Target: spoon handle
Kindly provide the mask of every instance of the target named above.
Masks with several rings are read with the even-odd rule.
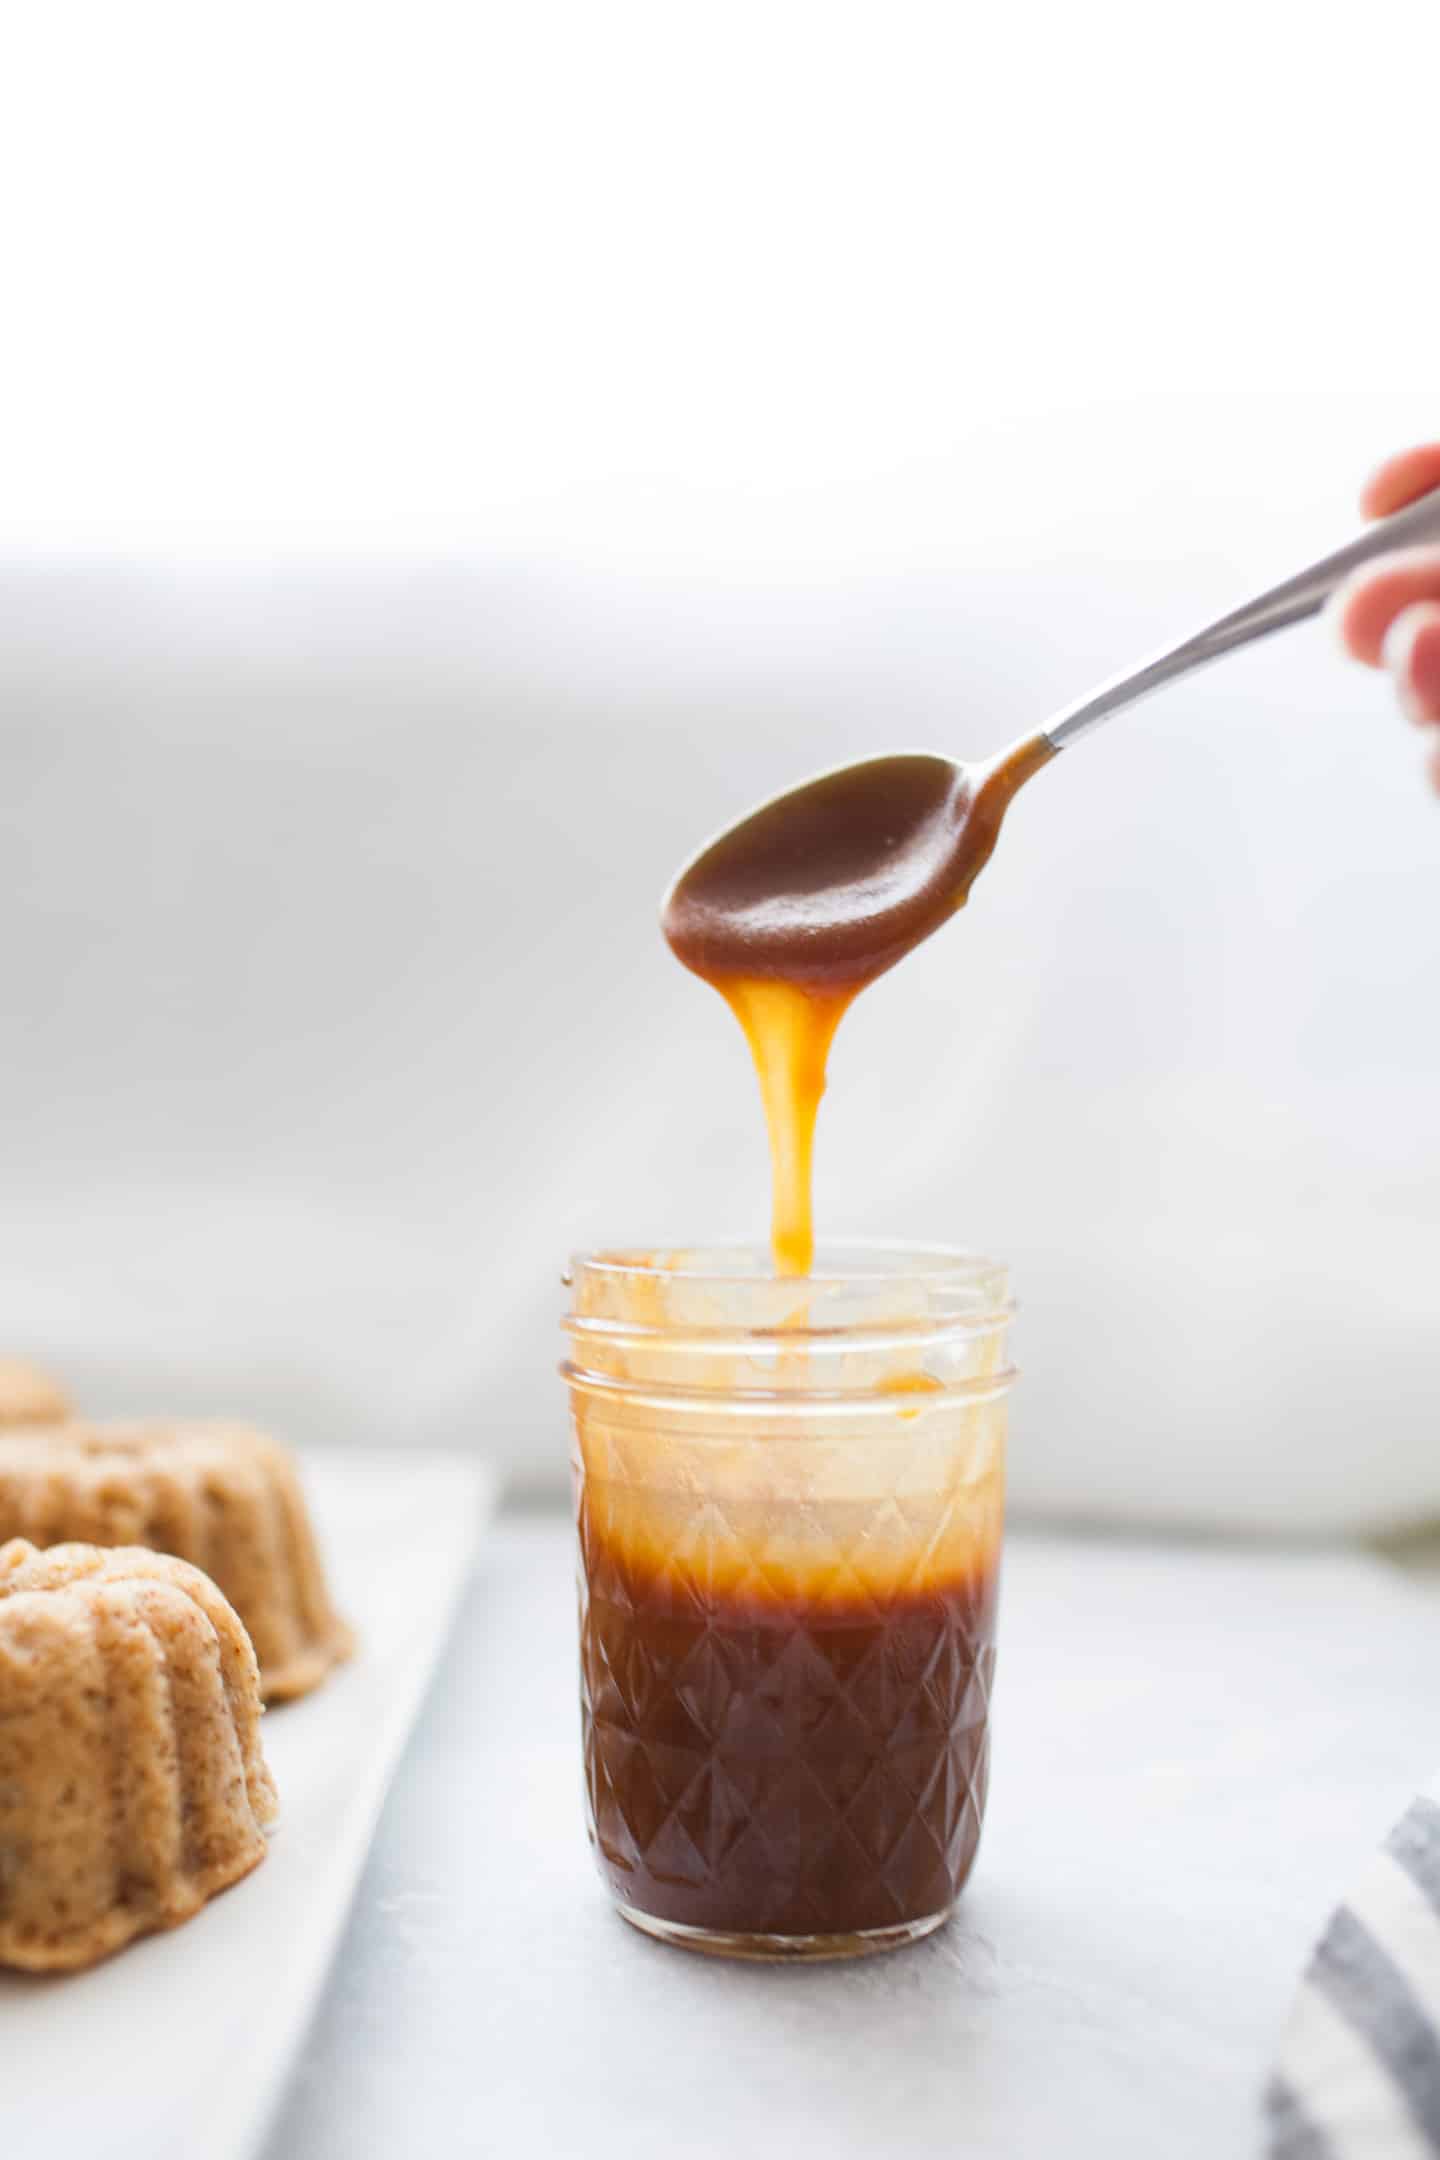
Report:
[[[1440,541],[1440,492],[1439,488],[1371,527],[1360,537],[1282,583],[1258,595],[1179,644],[1161,652],[1137,668],[1111,678],[1055,717],[1043,732],[1057,751],[1118,711],[1164,685],[1248,643],[1316,615],[1354,569],[1400,550]]]

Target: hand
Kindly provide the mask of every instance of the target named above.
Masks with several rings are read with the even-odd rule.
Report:
[[[1440,548],[1425,548],[1394,556],[1379,567],[1361,572],[1343,589],[1336,603],[1338,625],[1346,649],[1365,664],[1385,668],[1395,679],[1402,706],[1417,725],[1440,732]],[[1440,443],[1402,453],[1377,471],[1364,492],[1361,505],[1368,517],[1386,516],[1440,484]],[[1434,738],[1429,767],[1433,784],[1440,791],[1440,739]]]

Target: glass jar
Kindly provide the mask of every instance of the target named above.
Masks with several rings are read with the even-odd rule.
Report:
[[[719,1955],[795,1959],[857,1955],[919,1939],[945,1920],[973,1865],[984,1808],[1004,1479],[1010,1304],[1006,1270],[985,1258],[942,1249],[852,1245],[822,1250],[808,1278],[777,1280],[766,1255],[738,1249],[594,1253],[572,1262],[568,1363],[579,1540],[582,1716],[588,1823],[600,1870],[624,1917],[653,1936]]]

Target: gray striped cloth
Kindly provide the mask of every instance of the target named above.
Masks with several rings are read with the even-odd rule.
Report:
[[[1440,1784],[1439,1779],[1399,1821],[1346,1904],[1335,1914],[1305,1975],[1265,2097],[1268,2160],[1436,2160],[1440,2153]]]

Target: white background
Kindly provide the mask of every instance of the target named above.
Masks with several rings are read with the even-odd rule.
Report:
[[[1433,201],[1436,21],[1430,4],[1064,8],[532,5],[53,8],[27,11],[0,76],[5,335],[0,344],[0,1334],[65,1366],[95,1408],[237,1407],[307,1439],[470,1440],[557,1489],[566,1453],[554,1334],[559,1259],[576,1242],[761,1228],[767,1191],[758,1110],[732,1023],[662,950],[654,902],[680,856],[756,796],[822,763],[895,745],[987,751],[1102,675],[1346,535],[1366,466],[1440,426]],[[1030,1509],[1308,1527],[1422,1515],[1440,1504],[1440,818],[1381,685],[1343,665],[1320,628],[1230,663],[1086,744],[1029,790],[966,917],[864,1000],[839,1037],[818,1165],[821,1227],[981,1243],[1013,1259],[1025,1306],[1014,1487]]]

